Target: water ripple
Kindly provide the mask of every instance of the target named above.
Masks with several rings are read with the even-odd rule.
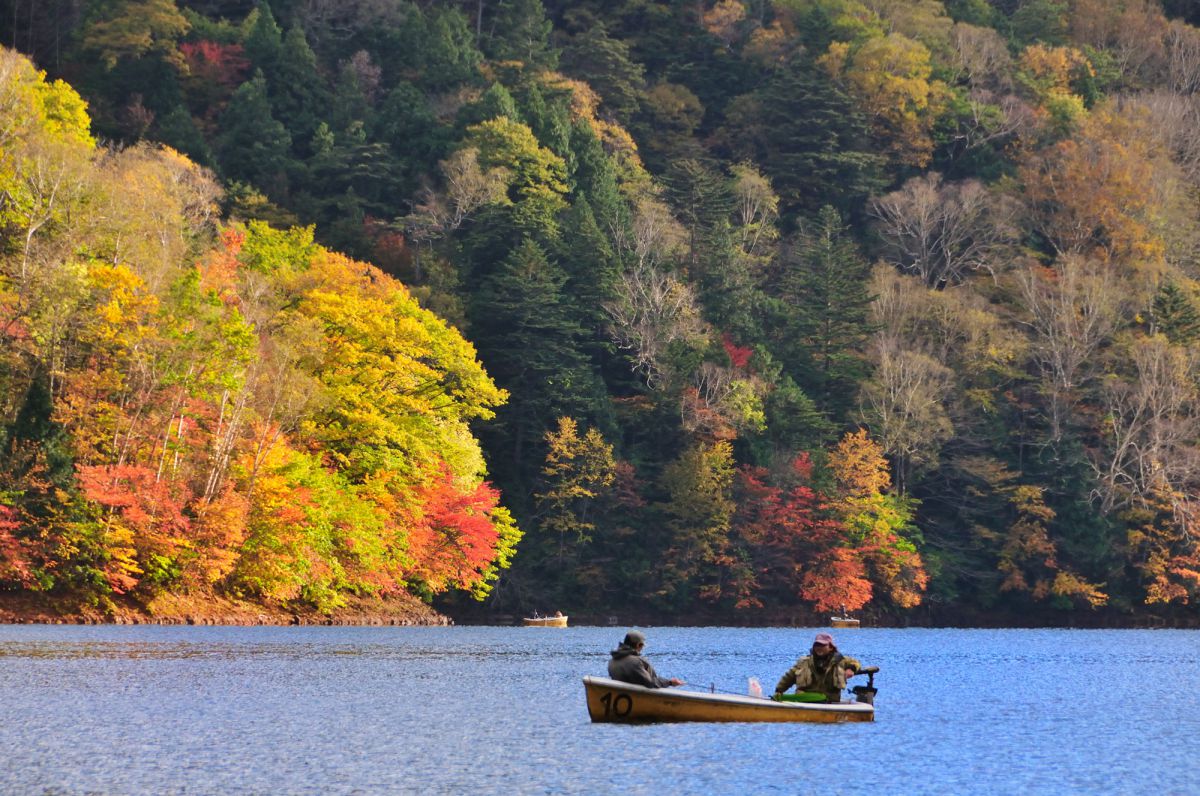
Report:
[[[1184,749],[1200,733],[1200,633],[1192,631],[858,629],[839,633],[842,651],[881,667],[875,724],[825,725],[596,725],[587,719],[580,676],[600,673],[624,628],[511,628],[39,626],[0,626],[0,794],[47,796],[171,794],[456,794],[469,793],[626,794],[725,793],[1001,794],[1116,793],[1185,794],[1200,792],[1200,777]],[[680,676],[699,687],[743,692],[751,675],[768,688],[810,643],[814,629],[648,628],[647,654],[664,676]]]

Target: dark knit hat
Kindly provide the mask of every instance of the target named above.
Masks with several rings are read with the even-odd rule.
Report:
[[[625,636],[623,643],[625,646],[634,647],[644,645],[646,640],[644,634],[635,630],[630,630]]]

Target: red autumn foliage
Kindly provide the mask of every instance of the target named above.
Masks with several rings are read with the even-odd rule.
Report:
[[[223,44],[207,40],[182,43],[179,48],[188,65],[188,74],[192,79],[202,81],[231,91],[244,81],[250,66],[249,59],[245,56],[244,49],[240,44]]]
[[[614,475],[614,482],[610,492],[615,503],[619,507],[626,509],[641,509],[647,504],[639,489],[640,484],[635,468],[630,462],[617,460]]]
[[[747,366],[753,354],[753,350],[748,347],[740,347],[734,344],[728,333],[722,335],[722,344],[730,360],[731,364],[734,368],[743,369]]]
[[[730,441],[737,438],[737,431],[722,412],[708,403],[696,388],[689,386],[683,390],[680,396],[680,412],[684,419],[684,427],[695,436],[710,442],[725,440]]]
[[[204,127],[212,127],[223,110],[233,92],[246,78],[250,70],[250,63],[241,44],[222,44],[206,40],[183,43],[180,48],[188,68],[185,84],[190,102]]]
[[[409,575],[423,582],[436,592],[456,583],[471,584],[479,582],[495,555],[499,533],[489,514],[499,503],[499,491],[485,482],[463,492],[448,468],[444,468],[441,476],[418,490],[416,503],[420,507],[409,512],[409,553],[414,562]]]
[[[412,270],[413,255],[407,244],[405,236],[390,225],[371,216],[365,216],[363,223],[363,231],[372,244],[370,261],[389,274],[409,276]]]
[[[751,565],[740,578],[732,570],[727,591],[737,595],[737,607],[751,607],[763,604],[759,595],[774,594],[781,598],[797,596],[816,604],[817,610],[825,610],[832,595],[846,594],[833,605],[846,604],[848,608],[858,608],[869,599],[869,583],[865,599],[860,593],[863,566],[856,551],[846,548],[845,528],[830,515],[828,498],[808,485],[813,466],[807,455],[801,455],[792,461],[790,468],[794,483],[787,487],[769,484],[765,468],[745,467],[739,470],[736,484],[739,508],[734,520],[734,534]]]
[[[165,479],[157,479],[155,470],[145,466],[125,465],[105,465],[101,466],[79,466],[78,471],[78,483],[85,497],[118,515],[136,536],[138,549],[166,554],[173,552],[180,541],[187,537],[191,528],[191,521],[184,513],[184,506],[187,502],[184,488]]]
[[[33,585],[33,576],[24,543],[14,534],[19,527],[14,510],[9,506],[0,503],[0,583],[13,583],[23,586]]]

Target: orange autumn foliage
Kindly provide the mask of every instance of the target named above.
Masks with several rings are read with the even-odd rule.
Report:
[[[928,582],[928,575],[913,539],[916,531],[912,524],[913,505],[905,497],[890,493],[891,477],[881,445],[870,439],[865,428],[845,435],[830,454],[829,467],[839,488],[837,497],[833,502],[835,514],[846,527],[850,546],[855,549],[869,581],[877,586],[897,607],[910,608],[919,604]]]
[[[462,584],[468,587],[483,584],[501,541],[501,533],[491,516],[499,507],[499,491],[485,483],[464,487],[446,467],[439,477],[416,490],[416,507],[410,511],[408,518],[408,553],[414,562],[406,574],[434,591],[442,591],[452,584]]]
[[[0,503],[0,583],[12,583],[27,587],[33,583],[33,574],[23,541],[14,534],[20,528],[12,507]]]
[[[1077,135],[1028,156],[1019,169],[1026,199],[1032,209],[1035,224],[1060,253],[1077,253],[1142,268],[1159,266],[1166,250],[1162,232],[1173,196],[1175,172],[1162,141],[1147,112],[1107,104],[1097,108],[1080,126]]]
[[[740,555],[728,555],[725,594],[735,596],[737,608],[760,607],[765,595],[800,597],[821,612],[843,605],[852,610],[860,608],[871,599],[871,588],[858,550],[847,546],[846,527],[831,516],[829,498],[807,485],[812,473],[812,463],[806,453],[791,462],[785,485],[775,485],[768,482],[766,469],[745,467],[738,471],[737,486],[738,508],[733,520],[734,548],[740,551]]]

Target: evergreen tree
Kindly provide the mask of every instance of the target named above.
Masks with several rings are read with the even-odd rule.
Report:
[[[475,29],[457,8],[432,7],[422,12],[408,2],[408,11],[401,25],[380,27],[364,31],[365,46],[383,69],[386,84],[408,81],[433,94],[451,91],[476,79],[482,55],[477,48]]]
[[[534,133],[539,142],[561,157],[568,158],[570,154],[569,144],[570,136],[570,112],[566,102],[566,95],[560,92],[555,96],[548,97],[537,81],[526,79],[519,84],[517,97],[522,115]]]
[[[248,28],[243,44],[244,50],[252,65],[266,74],[273,74],[282,50],[282,31],[278,25],[267,0],[260,0],[255,9],[246,21]]]
[[[726,112],[726,124],[718,136],[727,152],[737,159],[747,160],[761,166],[789,210],[812,213],[827,203],[844,213],[858,208],[864,198],[883,186],[880,172],[885,159],[871,150],[868,125],[851,99],[813,67],[800,60],[780,69],[762,89],[734,100]]]
[[[6,472],[19,479],[28,474],[35,458],[44,458],[45,475],[53,485],[59,488],[69,488],[73,482],[74,462],[70,449],[70,439],[62,425],[53,419],[53,400],[47,375],[39,371],[34,376],[26,392],[25,397],[13,421],[4,431],[4,456],[7,461]]]
[[[260,70],[255,76],[237,89],[221,119],[217,146],[221,170],[227,177],[252,183],[271,195],[279,195],[287,188],[285,174],[291,162],[289,152],[292,139],[285,127],[273,117],[267,94],[266,81]]]
[[[283,41],[274,69],[267,73],[269,94],[274,117],[284,124],[300,154],[307,155],[307,146],[322,119],[329,111],[331,98],[326,90],[318,69],[317,59],[302,29],[298,25],[290,28]]]
[[[490,31],[483,41],[485,53],[496,61],[517,61],[532,70],[551,69],[557,65],[557,52],[551,48],[549,39],[553,26],[547,18],[541,0],[499,0],[490,25]]]
[[[559,244],[560,260],[568,277],[567,292],[573,305],[578,309],[581,325],[589,336],[600,337],[606,316],[604,304],[614,299],[616,284],[620,275],[619,265],[607,239],[600,230],[586,197],[580,197],[565,213],[562,225],[565,231]]]
[[[589,357],[592,368],[600,373],[606,384],[610,382],[622,383],[632,375],[627,361],[615,350],[607,327],[609,320],[605,306],[614,299],[620,275],[620,264],[599,226],[585,197],[581,197],[565,212],[562,224],[564,233],[555,247],[567,278],[563,293],[569,317],[581,328],[579,349]],[[595,404],[597,411],[595,421],[605,435],[611,437],[616,434],[616,418],[612,415],[610,404],[598,395]],[[609,393],[621,390],[613,386],[606,388],[598,383],[597,388]]]
[[[689,241],[688,261],[694,268],[702,255],[707,234],[728,218],[734,204],[728,181],[707,164],[695,159],[686,159],[672,163],[663,178],[674,210],[687,229]]]
[[[214,156],[187,109],[181,105],[175,107],[158,122],[157,138],[163,143],[183,153],[198,163],[205,165],[212,165]]]
[[[358,75],[353,65],[347,61],[339,71],[338,78],[331,100],[328,116],[329,126],[336,131],[345,131],[356,122],[368,129],[373,129],[372,111],[368,99],[359,82]]]
[[[1068,42],[1069,6],[1067,0],[1026,0],[1013,13],[1009,21],[1013,40],[1019,47],[1037,42],[1052,46],[1062,46]]]
[[[606,153],[591,126],[581,119],[572,124],[570,132],[570,145],[572,156],[569,161],[571,168],[569,177],[576,193],[586,197],[597,223],[602,230],[615,226],[626,226],[628,222],[628,209],[619,189],[616,169],[610,156]]]
[[[457,115],[456,125],[459,130],[464,130],[468,127],[494,118],[505,117],[514,121],[523,121],[523,117],[518,110],[515,100],[507,88],[499,82],[493,82],[486,92],[476,101],[463,106]]]
[[[1200,314],[1193,300],[1173,281],[1166,281],[1160,287],[1153,300],[1151,311],[1151,328],[1153,332],[1162,333],[1173,343],[1186,345],[1200,339]]]
[[[381,104],[375,117],[371,137],[389,146],[401,175],[407,180],[400,196],[409,196],[415,191],[417,175],[428,171],[448,153],[448,130],[440,125],[431,108],[427,97],[412,83],[403,81],[393,87]]]
[[[769,453],[818,450],[832,438],[836,428],[814,402],[794,381],[790,376],[783,374],[774,382],[774,387],[766,396],[764,402],[764,412],[766,416],[766,436],[772,443]],[[764,464],[770,462],[770,457],[761,457]]]
[[[787,337],[784,343],[785,359],[801,387],[838,418],[844,415],[857,384],[866,372],[864,353],[870,331],[869,308],[873,297],[867,291],[869,265],[848,236],[838,212],[828,205],[819,212],[817,222],[803,231],[791,257],[784,260],[779,295],[786,309],[783,322]]]
[[[594,416],[593,406],[604,394],[579,347],[580,329],[562,292],[566,279],[560,268],[551,262],[538,244],[526,238],[480,286],[471,314],[472,329],[486,370],[499,385],[511,391],[509,402],[497,412],[497,419],[485,433],[492,456],[506,455],[511,460],[496,467],[499,480],[506,482],[517,500],[527,497],[542,456],[542,438],[561,415],[586,419]]]
[[[610,38],[603,23],[595,23],[571,39],[562,53],[562,69],[566,73],[584,80],[599,93],[607,110],[611,111],[620,123],[627,125],[638,111],[644,98],[645,80],[645,68],[631,58],[628,44],[618,39]]]

